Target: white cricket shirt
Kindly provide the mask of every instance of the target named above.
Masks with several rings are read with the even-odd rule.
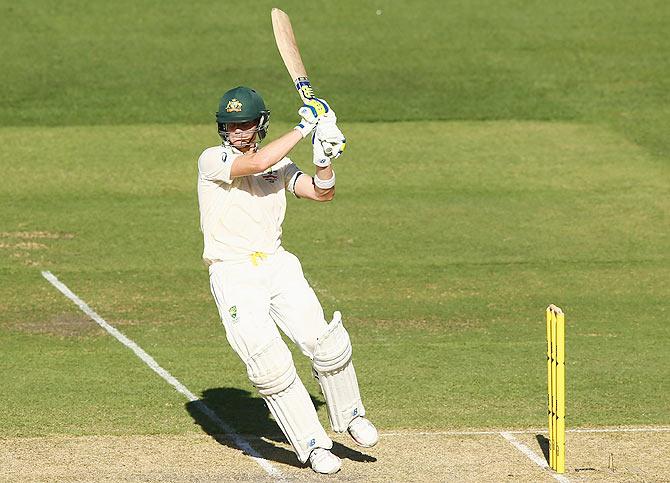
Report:
[[[286,208],[285,190],[294,191],[294,185],[301,171],[289,158],[285,157],[263,173],[234,178],[230,177],[231,166],[234,159],[243,153],[228,145],[208,148],[200,155],[198,162],[198,195],[200,214],[200,224],[204,239],[203,259],[208,266],[216,260],[229,261],[244,258],[255,252],[273,254],[281,245],[282,223],[284,219]]]

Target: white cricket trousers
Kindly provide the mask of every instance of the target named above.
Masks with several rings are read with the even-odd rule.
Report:
[[[290,353],[280,335],[278,327],[297,345],[305,355],[311,358],[316,346],[317,337],[325,332],[327,327],[322,308],[313,290],[305,279],[299,259],[281,247],[275,254],[269,255],[257,253],[243,260],[217,262],[209,266],[211,290],[225,328],[228,342],[247,367],[248,376],[262,395],[275,419],[293,447],[300,461],[305,462],[315,447],[332,448],[332,442],[321,425],[310,397],[295,371]]]

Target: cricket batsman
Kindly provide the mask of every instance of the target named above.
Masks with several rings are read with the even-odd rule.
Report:
[[[279,329],[309,358],[325,399],[332,429],[336,432],[347,432],[356,444],[365,447],[374,446],[378,440],[377,430],[365,416],[352,359],[352,346],[339,312],[335,312],[332,321],[326,322],[322,308],[313,290],[305,279],[298,258],[281,245],[282,223],[285,215],[287,190],[299,198],[321,202],[333,200],[335,190],[335,175],[331,162],[344,151],[345,139],[337,126],[335,113],[325,101],[313,98],[299,109],[300,120],[295,128],[261,148],[260,144],[267,134],[270,114],[262,98],[255,90],[240,86],[226,92],[221,99],[216,118],[222,145],[205,149],[198,161],[198,193],[201,229],[204,237],[203,258],[209,269],[211,291],[226,331],[227,340],[246,366],[248,378],[258,391],[301,462],[309,462],[315,473],[336,473],[341,467],[341,460],[331,452],[333,444],[320,423],[310,396],[296,372],[290,351],[280,336]],[[287,156],[293,147],[306,136],[312,137],[315,175],[310,176],[301,171]]]

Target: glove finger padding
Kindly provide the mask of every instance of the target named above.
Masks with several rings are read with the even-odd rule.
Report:
[[[298,113],[305,122],[311,124],[316,124],[318,121],[318,115],[316,109],[313,107],[308,105],[304,105],[299,108]]]
[[[343,134],[340,130],[335,123],[325,122],[328,120],[324,119],[319,122],[318,127],[318,134],[321,139],[331,142],[335,142],[344,138]]]
[[[325,167],[330,166],[331,162],[329,158],[324,151],[322,143],[316,136],[314,133],[312,138],[313,152],[313,163],[317,166],[321,167]]]
[[[316,138],[321,142],[324,153],[329,157],[334,159],[340,156],[346,147],[346,139],[341,131],[336,124],[336,118],[333,112],[333,116],[325,116],[318,123],[316,131]]]
[[[346,140],[342,139],[341,141],[335,142],[321,141],[322,147],[324,152],[329,158],[334,159],[338,158],[344,151],[346,147]]]
[[[298,109],[298,114],[301,118],[301,120],[295,128],[297,130],[300,132],[303,138],[313,131],[316,126],[318,119],[315,109],[306,105],[304,105]]]

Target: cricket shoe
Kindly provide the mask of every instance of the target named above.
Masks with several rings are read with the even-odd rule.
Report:
[[[348,432],[356,444],[363,447],[372,447],[378,442],[379,436],[375,426],[367,419],[361,416],[358,416],[349,423]]]
[[[309,459],[311,467],[316,473],[327,474],[332,474],[338,472],[341,467],[341,459],[328,450],[323,448],[316,448],[310,453]]]

